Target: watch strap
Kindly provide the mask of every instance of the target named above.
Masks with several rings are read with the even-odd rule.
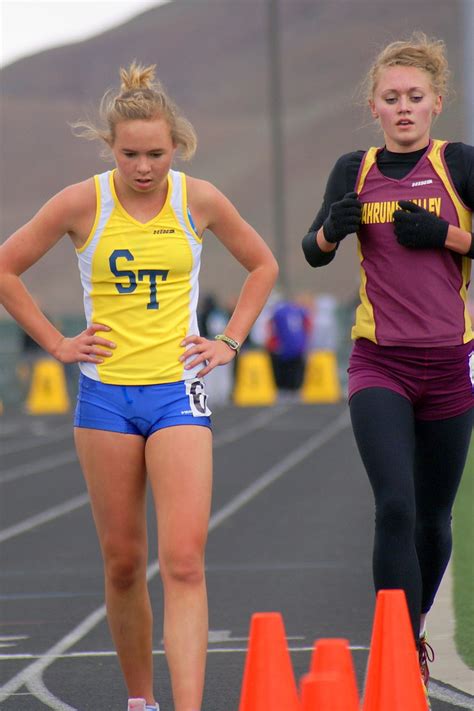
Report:
[[[216,341],[217,340],[223,341],[227,346],[238,353],[240,350],[241,345],[239,342],[225,334],[218,334],[214,337]]]

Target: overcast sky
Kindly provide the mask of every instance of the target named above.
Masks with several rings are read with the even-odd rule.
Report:
[[[30,55],[42,50],[91,37],[119,24],[151,7],[170,2],[169,0],[0,0],[1,23],[0,66],[4,66],[24,56]]]

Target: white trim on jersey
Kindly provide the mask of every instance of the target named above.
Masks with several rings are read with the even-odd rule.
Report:
[[[100,189],[100,204],[98,208],[100,211],[98,220],[95,231],[84,250],[77,253],[81,282],[83,287],[84,293],[83,299],[87,326],[90,326],[92,322],[92,260],[98,242],[114,208],[115,204],[110,188],[110,170],[97,176]],[[78,366],[84,375],[95,380],[100,380],[96,364],[88,362],[81,362]]]
[[[199,335],[199,331],[197,317],[197,310],[199,295],[199,275],[201,259],[202,244],[190,230],[186,219],[183,213],[184,202],[182,181],[186,181],[186,176],[181,172],[170,170],[172,181],[172,191],[170,203],[177,219],[187,238],[193,259],[193,264],[190,276],[190,287],[191,285],[189,311],[190,309],[190,318],[187,335]],[[187,378],[194,378],[202,366],[185,372]]]

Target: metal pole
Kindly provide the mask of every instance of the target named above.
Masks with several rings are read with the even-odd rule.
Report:
[[[463,19],[464,31],[464,74],[463,78],[464,84],[465,129],[466,136],[464,141],[470,145],[474,145],[474,0],[464,0],[464,15]]]
[[[271,136],[271,156],[274,224],[275,242],[275,256],[279,265],[279,283],[282,290],[286,293],[288,286],[288,281],[285,244],[286,240],[286,226],[284,168],[284,149],[282,123],[281,68],[280,37],[279,8],[279,0],[267,0],[268,28],[269,74],[269,101]]]

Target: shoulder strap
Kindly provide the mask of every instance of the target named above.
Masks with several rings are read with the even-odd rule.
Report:
[[[358,194],[362,190],[368,173],[372,166],[375,164],[376,160],[377,153],[379,149],[376,147],[371,147],[365,154],[361,162],[358,175],[356,182],[355,190]]]

